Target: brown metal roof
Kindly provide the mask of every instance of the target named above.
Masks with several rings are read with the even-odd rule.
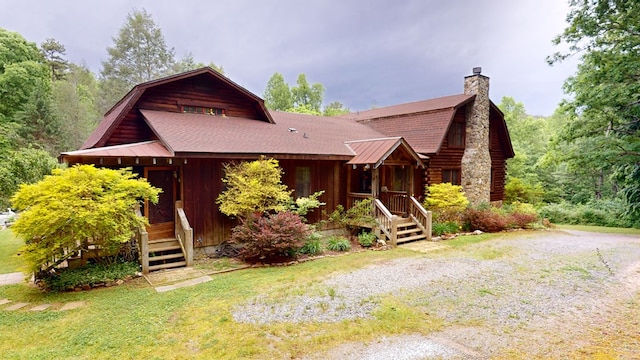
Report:
[[[424,165],[420,156],[407,145],[401,137],[392,137],[390,138],[383,138],[354,141],[348,141],[344,143],[352,150],[355,155],[347,164],[358,165],[370,165],[374,168],[376,168],[383,164],[388,157],[400,147],[403,147],[413,158],[416,163],[424,168]]]
[[[381,133],[363,124],[347,119],[280,112],[270,112],[276,124],[244,118],[178,113],[147,110],[140,110],[146,122],[168,149],[177,155],[198,154],[270,154],[343,156],[347,159],[353,157],[353,153],[344,145],[345,141],[384,137]]]
[[[153,157],[162,158],[173,157],[173,154],[163,145],[158,140],[138,143],[120,145],[96,148],[80,150],[62,153],[62,157],[71,157],[75,156],[90,157]]]

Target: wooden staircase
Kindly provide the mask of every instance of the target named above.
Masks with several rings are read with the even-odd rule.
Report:
[[[419,241],[428,239],[427,235],[418,225],[415,221],[410,218],[399,218],[397,222],[396,240],[396,244],[414,241]],[[392,241],[386,233],[379,228],[381,227],[377,227],[375,233],[378,238],[383,240],[388,243],[391,243]]]
[[[188,264],[184,255],[182,247],[176,238],[162,238],[164,239],[149,240],[148,244],[149,248],[149,271],[153,271],[173,268],[184,267]]]

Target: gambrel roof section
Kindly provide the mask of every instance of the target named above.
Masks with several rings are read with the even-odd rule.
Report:
[[[96,147],[101,147],[106,145],[110,137],[131,111],[136,111],[136,106],[146,93],[158,88],[174,83],[178,84],[185,80],[199,78],[203,78],[208,82],[214,83],[219,87],[250,104],[257,115],[257,120],[263,121],[269,123],[274,123],[273,119],[267,110],[262,99],[229,79],[216,71],[209,67],[202,68],[155,80],[150,81],[137,85],[105,114],[102,120],[96,129],[85,142],[80,149],[86,149]]]

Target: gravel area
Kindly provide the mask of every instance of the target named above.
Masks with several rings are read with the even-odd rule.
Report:
[[[634,298],[640,287],[640,236],[586,233],[574,231],[531,232],[501,240],[490,241],[468,246],[464,250],[427,253],[423,257],[399,259],[328,278],[319,286],[302,295],[292,297],[283,302],[274,302],[263,296],[236,308],[233,317],[238,322],[265,324],[276,322],[331,322],[372,317],[381,296],[392,295],[411,306],[419,307],[445,321],[445,330],[428,336],[412,335],[384,338],[373,344],[346,344],[328,354],[318,354],[317,358],[368,359],[487,358],[511,349],[519,349],[524,353],[542,357],[552,357],[559,343],[579,347],[582,333],[595,323],[602,322],[624,302]]]

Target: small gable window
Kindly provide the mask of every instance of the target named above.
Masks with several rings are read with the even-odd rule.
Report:
[[[194,106],[189,106],[183,105],[182,108],[182,112],[185,113],[205,114],[210,115],[216,115],[220,116],[225,115],[225,110],[221,108],[206,107]]]
[[[465,122],[452,122],[448,135],[448,143],[449,147],[454,148],[463,148],[465,145]]]

